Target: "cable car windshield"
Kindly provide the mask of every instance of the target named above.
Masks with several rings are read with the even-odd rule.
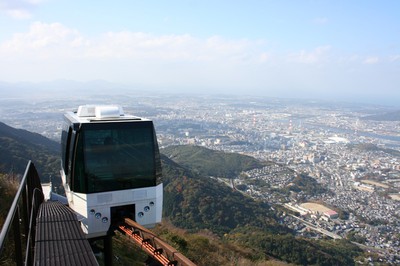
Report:
[[[152,122],[148,121],[135,122],[111,123],[104,124],[100,123],[87,124],[83,125],[79,134],[76,150],[76,154],[74,182],[73,186],[76,192],[92,193],[153,186],[157,185],[158,179],[161,175],[161,169],[157,144],[154,130]]]

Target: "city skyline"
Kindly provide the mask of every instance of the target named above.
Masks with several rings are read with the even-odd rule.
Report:
[[[83,81],[102,80],[140,88],[191,92],[247,94],[280,97],[316,98],[398,105],[400,77],[400,19],[397,15],[400,5],[397,1],[374,2],[370,1],[339,2],[335,1],[253,1],[249,2],[233,1],[203,2],[187,1],[165,1],[154,3],[138,1],[124,1],[117,3],[98,2],[94,5],[89,3],[49,0],[3,1],[0,4],[0,67],[1,72],[0,81],[9,83],[69,80]]]

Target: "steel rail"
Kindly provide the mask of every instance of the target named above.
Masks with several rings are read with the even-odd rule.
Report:
[[[132,239],[134,243],[147,253],[150,256],[157,260],[161,264],[165,266],[175,265],[178,266],[196,266],[196,264],[191,261],[178,251],[174,248],[166,243],[152,232],[139,224],[130,219],[126,218],[125,217],[124,224],[120,225],[119,229]]]

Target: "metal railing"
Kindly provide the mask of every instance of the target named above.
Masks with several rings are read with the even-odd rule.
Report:
[[[35,234],[37,212],[38,212],[40,204],[43,202],[44,198],[38,173],[33,163],[29,160],[25,172],[3,226],[0,235],[0,264],[4,263],[1,260],[6,259],[8,265],[11,261],[18,265],[32,265],[33,261]],[[4,255],[6,248],[9,253]],[[9,250],[11,246],[13,249]]]

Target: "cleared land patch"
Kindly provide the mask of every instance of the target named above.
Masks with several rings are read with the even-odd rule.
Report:
[[[369,180],[361,180],[362,183],[364,183],[377,186],[384,188],[387,188],[385,189],[389,188],[389,186],[375,181]]]
[[[394,200],[400,201],[400,194],[390,194],[389,196]]]
[[[328,211],[332,211],[331,209],[321,204],[308,202],[306,203],[304,203],[300,204],[300,206],[307,209],[311,211],[315,211],[321,213],[321,214],[326,212]]]

